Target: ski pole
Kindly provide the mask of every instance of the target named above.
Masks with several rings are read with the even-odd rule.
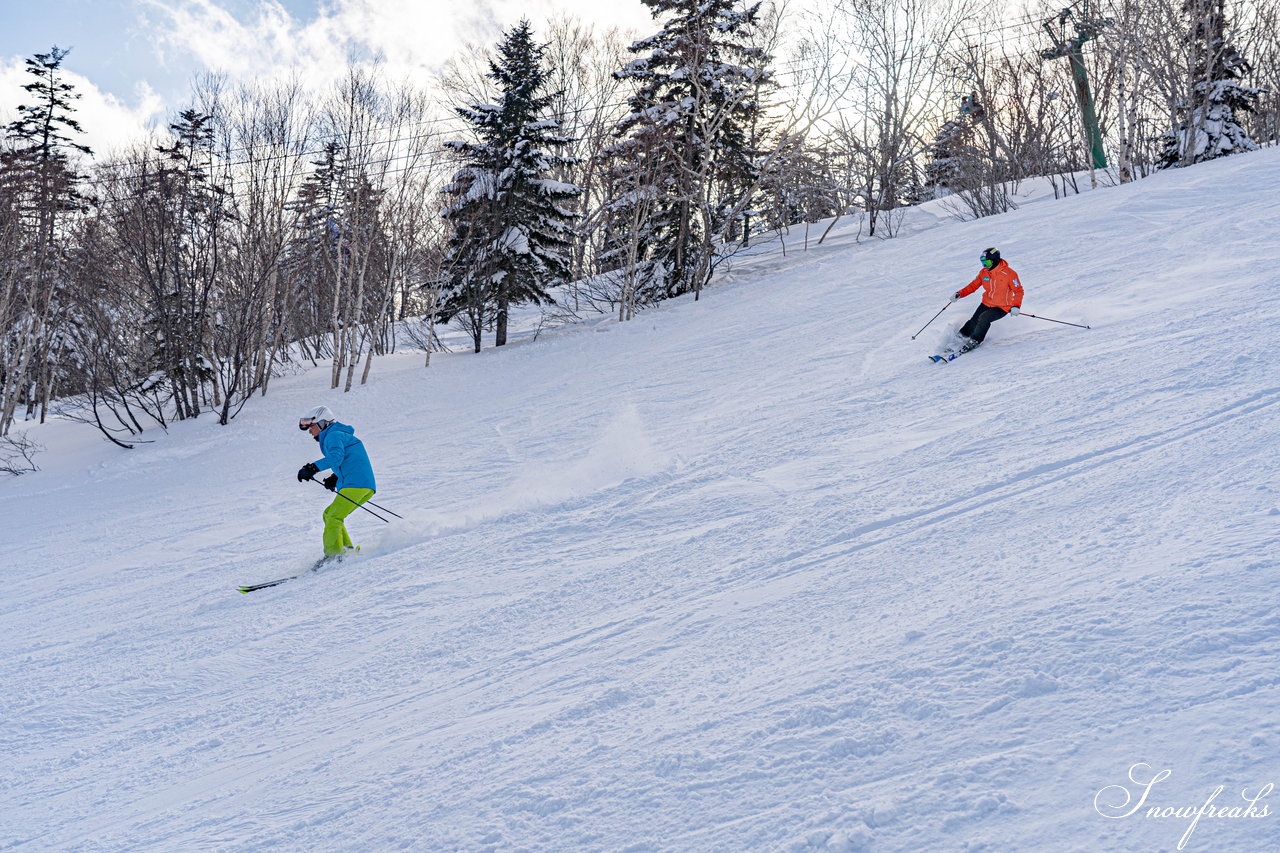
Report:
[[[1024,312],[1020,312],[1018,316],[1022,316],[1040,319],[1061,324],[1073,326],[1087,329],[1091,329],[1091,326],[1078,324],[1035,315]]]
[[[393,511],[381,506],[369,499],[359,506],[367,505],[375,507],[380,510],[402,520],[404,518]],[[312,482],[319,482],[322,486],[324,482],[315,480],[313,475]],[[350,499],[345,496],[341,497],[350,501]]]
[[[364,503],[371,505],[384,512],[402,520],[403,520],[403,516],[401,516],[394,512],[386,508],[379,505],[372,501],[367,501]]]
[[[915,340],[917,336],[921,333],[949,307],[952,301],[948,301],[948,303],[923,327],[915,334],[911,336],[911,340]]]
[[[355,501],[335,490],[335,494],[338,496],[373,515],[380,520],[390,523],[389,519],[384,518],[363,504]],[[387,513],[403,520],[403,517],[370,501],[366,501],[365,504],[370,504]],[[309,480],[324,486],[323,482],[315,479],[313,475]]]

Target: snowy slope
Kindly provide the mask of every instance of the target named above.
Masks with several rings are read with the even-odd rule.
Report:
[[[50,424],[31,433],[48,446],[43,473],[0,483],[5,587],[0,612],[0,850],[874,850],[1174,850],[1192,820],[1144,816],[1148,806],[1225,805],[1280,779],[1280,462],[1280,372],[1274,352],[1280,309],[1280,150],[1271,149],[966,224],[923,213],[910,237],[859,245],[837,231],[823,248],[758,251],[700,301],[676,300],[627,323],[591,322],[503,349],[438,357],[428,371],[412,353],[382,362],[369,384],[345,396],[327,390],[326,368],[280,380],[226,429],[202,418],[128,454],[108,447],[83,426]],[[324,401],[366,441],[379,476],[378,502],[410,517],[389,527],[359,512],[349,525],[368,553],[339,569],[243,597],[233,587],[294,572],[317,555],[324,493],[293,478],[315,447],[294,425],[299,412]],[[975,270],[979,250],[996,244],[1023,277],[1027,311],[1094,326],[1088,331],[1020,317],[996,323],[985,347],[941,367],[923,357],[978,304],[976,296],[951,308],[916,342],[909,338]],[[1203,818],[1185,850],[1275,850],[1280,794],[1263,817]],[[1136,815],[1120,818],[1131,766],[1170,770]]]

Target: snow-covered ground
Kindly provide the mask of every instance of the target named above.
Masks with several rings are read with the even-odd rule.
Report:
[[[1280,149],[1270,149],[965,224],[921,210],[896,241],[858,243],[838,228],[823,247],[760,247],[698,301],[676,299],[625,324],[596,320],[483,354],[390,357],[352,394],[329,392],[326,367],[280,380],[227,428],[202,417],[122,453],[79,424],[51,423],[30,433],[49,448],[40,474],[0,482],[4,536],[0,649],[0,850],[151,851],[207,850],[1056,851],[1275,850],[1280,833],[1280,761],[1280,371],[1274,351],[1280,323]],[[408,517],[389,526],[358,512],[349,524],[365,552],[342,567],[245,597],[235,585],[291,574],[317,557],[324,492],[293,477],[316,447],[295,425],[299,412],[325,402],[366,441],[379,477],[378,502]],[[978,295],[952,307],[917,341],[910,336],[975,274],[980,250],[997,244],[1024,280],[1027,312],[1094,326],[1089,331],[1027,318],[1001,320],[983,348],[943,366],[923,357],[978,304]],[[1217,790],[1224,816],[1189,817]]]

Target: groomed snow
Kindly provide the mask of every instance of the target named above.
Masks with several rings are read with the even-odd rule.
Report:
[[[1280,778],[1280,369],[1275,355],[1280,307],[1280,149],[1268,149],[967,224],[921,210],[898,240],[856,243],[846,227],[820,247],[763,245],[699,300],[677,299],[624,324],[602,319],[478,354],[400,355],[379,362],[368,385],[345,395],[329,391],[327,366],[279,380],[226,428],[203,416],[122,453],[81,425],[53,422],[30,433],[48,447],[41,473],[0,482],[5,537],[0,647],[0,850],[1169,851],[1180,845],[1191,818],[1146,816],[1147,807],[1166,807],[1235,806]],[[324,402],[365,439],[379,477],[377,502],[409,517],[388,527],[360,512],[349,525],[366,553],[340,568],[244,597],[234,587],[295,572],[318,555],[323,490],[295,482],[296,468],[317,454],[295,419]],[[999,321],[984,347],[944,366],[923,357],[978,304],[978,295],[952,307],[916,342],[909,337],[976,273],[979,251],[998,245],[1026,284],[1025,311],[1094,326],[1088,331],[1024,317]],[[1267,795],[1267,815],[1201,818],[1185,850],[1263,851],[1280,839],[1280,795]],[[1134,765],[1137,779],[1169,769],[1137,814],[1119,818]]]

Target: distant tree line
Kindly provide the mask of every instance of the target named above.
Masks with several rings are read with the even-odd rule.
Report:
[[[334,389],[366,381],[376,358],[407,342],[429,354],[439,348],[438,323],[453,322],[479,351],[487,332],[503,346],[514,307],[538,303],[552,322],[604,311],[626,320],[654,302],[702,291],[725,262],[762,233],[793,241],[792,230],[823,220],[855,220],[865,237],[892,238],[907,207],[937,198],[960,218],[1010,210],[1018,182],[1047,175],[1059,192],[1072,192],[1093,163],[1076,93],[1084,71],[1115,180],[1122,182],[1275,143],[1280,136],[1280,11],[1264,0],[1103,0],[1010,14],[979,0],[842,0],[819,12],[724,0],[642,0],[655,17],[656,33],[637,40],[565,19],[538,34],[526,20],[509,29],[492,52],[466,52],[429,86],[395,85],[356,65],[323,97],[290,87],[203,80],[163,134],[106,159],[83,146],[74,90],[62,69],[68,53],[55,47],[28,60],[25,94],[0,143],[0,436],[55,409],[94,424],[110,440],[129,447],[145,429],[207,413],[225,424],[291,364],[329,362]],[[1055,57],[1074,47],[1083,60],[1080,70]]]

